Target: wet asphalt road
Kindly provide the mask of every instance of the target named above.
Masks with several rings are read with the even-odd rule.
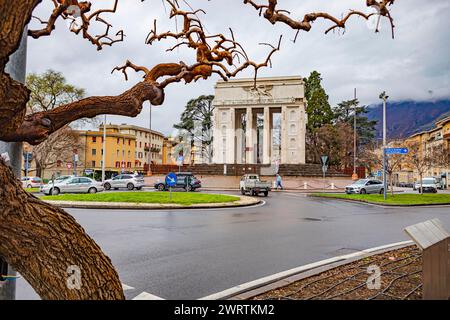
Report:
[[[233,286],[305,264],[351,252],[399,241],[409,240],[403,230],[406,226],[432,218],[439,218],[450,230],[450,207],[418,208],[384,208],[332,200],[307,198],[302,194],[279,193],[272,192],[264,206],[237,209],[165,211],[132,211],[68,209],[70,213],[78,220],[112,260],[118,271],[122,282],[136,289],[126,291],[127,298],[132,298],[144,291],[166,299],[195,299],[224,290]],[[37,297],[24,280],[18,280],[17,299],[28,299]]]

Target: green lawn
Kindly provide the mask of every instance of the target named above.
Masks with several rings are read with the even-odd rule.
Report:
[[[26,191],[31,193],[32,192],[38,192],[41,190],[38,188],[25,188],[25,192]]]
[[[393,196],[389,194],[386,201],[384,200],[383,195],[375,194],[367,194],[363,195],[357,194],[336,194],[316,193],[311,196],[342,199],[357,200],[372,203],[380,204],[403,205],[415,205],[438,204],[450,204],[450,194],[421,194],[394,194]]]
[[[184,205],[233,202],[237,201],[241,198],[234,196],[211,194],[179,192],[172,192],[172,200],[171,202],[169,192],[102,192],[104,193],[90,194],[66,194],[55,196],[45,196],[40,199],[44,200],[63,201],[76,201],[99,202],[114,202],[137,203],[177,204]]]

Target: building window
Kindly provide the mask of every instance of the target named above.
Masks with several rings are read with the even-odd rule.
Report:
[[[142,148],[142,142],[139,142],[139,147]]]
[[[120,144],[120,138],[117,138],[117,144]]]
[[[95,143],[96,143],[97,140],[96,137],[92,137],[92,142]]]
[[[116,161],[115,166],[116,168],[120,168],[120,162]]]
[[[101,149],[101,153],[102,157],[104,153],[104,151],[105,150]]]
[[[96,166],[96,161],[92,161],[92,167],[95,168]]]
[[[62,165],[62,161],[61,160],[57,160],[57,167],[61,167]]]
[[[116,155],[118,158],[119,154],[119,150],[116,151]]]
[[[92,149],[92,156],[96,156],[96,149]]]

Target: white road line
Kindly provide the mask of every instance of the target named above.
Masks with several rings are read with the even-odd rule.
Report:
[[[143,292],[131,300],[166,300],[162,298],[152,294],[148,293],[144,291],[145,292]]]
[[[122,287],[123,291],[132,290],[136,289],[135,288],[122,283]]]
[[[363,250],[353,253],[339,256],[320,261],[295,268],[278,273],[262,278],[239,285],[220,292],[209,295],[197,300],[222,300],[240,293],[264,286],[264,285],[269,284],[293,275],[336,262],[343,261],[377,251],[410,244],[413,244],[413,241],[405,241],[401,242],[395,243]]]

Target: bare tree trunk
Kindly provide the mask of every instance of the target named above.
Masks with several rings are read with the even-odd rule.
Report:
[[[423,194],[423,184],[422,186],[423,178],[423,173],[420,173],[419,176],[419,182],[420,186],[419,191],[420,194]]]
[[[108,257],[102,252],[100,248],[85,232],[72,216],[62,210],[40,200],[29,193],[25,192],[11,169],[0,159],[0,222],[0,255],[23,276],[43,299],[124,299],[122,287],[117,273]],[[74,266],[80,269],[81,288],[72,290],[67,284],[70,276],[68,269]]]

